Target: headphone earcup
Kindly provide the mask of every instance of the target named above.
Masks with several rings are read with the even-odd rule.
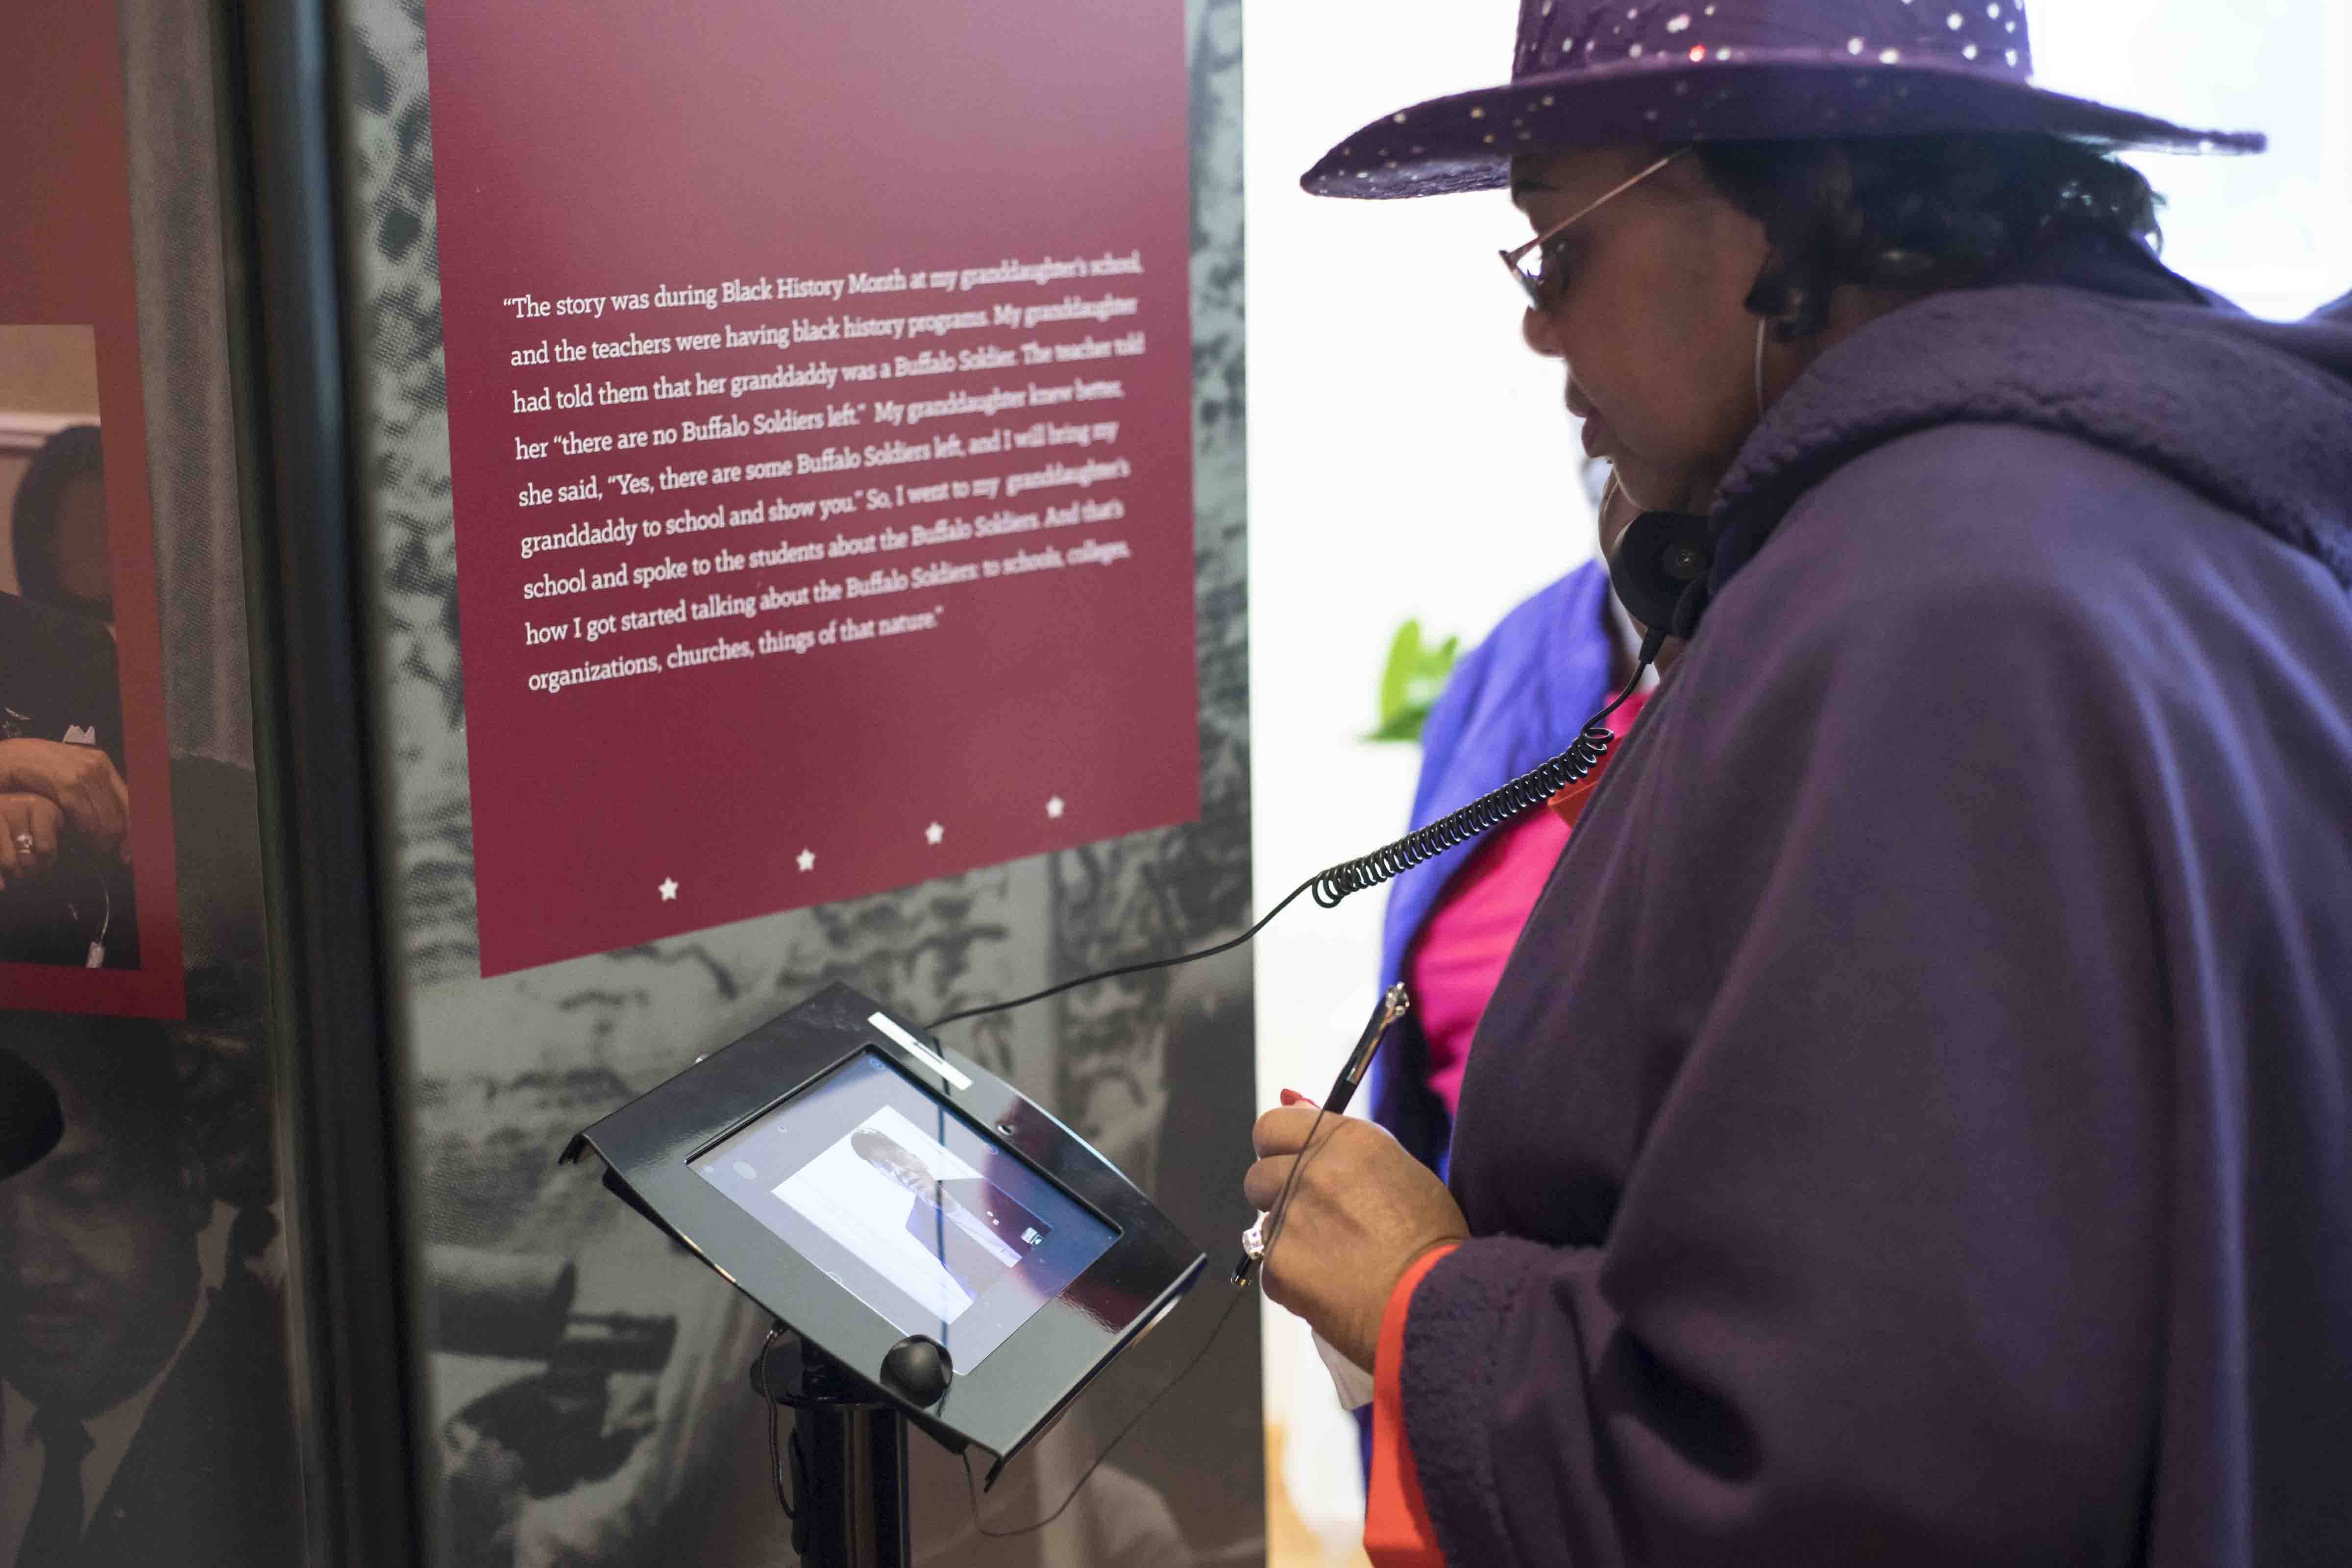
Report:
[[[1612,586],[1630,616],[1645,627],[1688,635],[1678,624],[1677,611],[1692,586],[1705,580],[1711,563],[1713,542],[1706,517],[1669,511],[1645,511],[1626,527],[1608,562]]]

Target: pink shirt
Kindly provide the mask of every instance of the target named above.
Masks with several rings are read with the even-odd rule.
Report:
[[[1407,981],[1428,1047],[1428,1085],[1452,1116],[1456,1113],[1462,1079],[1475,1030],[1520,931],[1570,837],[1570,822],[1555,810],[1531,811],[1496,833],[1456,872],[1409,951],[1405,965]],[[1612,732],[1622,737],[1648,697],[1643,692],[1632,698],[1607,721]]]

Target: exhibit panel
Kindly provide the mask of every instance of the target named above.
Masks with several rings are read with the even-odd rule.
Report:
[[[826,902],[1194,816],[1185,93],[1181,5],[1111,10],[1065,0],[1033,0],[1010,15],[890,0],[811,18],[732,0],[581,6],[550,41],[537,6],[484,2],[425,14],[481,969],[491,974],[786,908]],[[712,784],[682,790],[667,756],[688,757]]]
[[[16,153],[0,182],[13,261],[0,279],[0,493],[7,572],[0,602],[0,1001],[26,1008],[177,1017],[184,1004],[152,520],[147,479],[148,410],[142,382],[143,324],[133,259],[130,134],[118,28],[110,13],[96,12],[29,29],[0,109],[0,135]]]
[[[323,1466],[304,1311],[305,1213],[289,1111],[293,1079],[270,932],[247,607],[252,428],[241,418],[242,247],[236,102],[223,89],[225,37],[205,0],[41,8],[20,16],[0,71],[0,227],[10,259],[0,287],[0,1058],[32,1069],[4,1092],[54,1098],[56,1142],[0,1181],[0,1562],[93,1563],[171,1561],[202,1568],[320,1561]]]
[[[429,1559],[448,1563],[772,1563],[790,1551],[748,1371],[769,1319],[560,1154],[573,1134],[836,980],[918,1021],[1238,933],[1249,919],[1238,4],[983,14],[824,22],[725,2],[528,13],[344,0],[337,19],[341,252],[383,910],[415,1339],[415,1418]],[[1245,954],[1093,986],[939,1035],[1099,1150],[1213,1257],[1249,1222],[1236,1183],[1252,1114],[1251,970]],[[1244,1310],[1045,1530],[998,1539],[977,1528],[962,1466],[919,1434],[909,1458],[918,1561],[1065,1565],[1257,1563],[1264,1553],[1256,1314]],[[1113,1365],[980,1503],[988,1531],[1015,1530],[1050,1513],[1127,1421],[1190,1362],[1231,1297],[1206,1286]],[[674,342],[564,374],[553,349],[631,343]],[[870,389],[824,384],[849,364],[875,367]],[[613,299],[642,292],[644,312],[614,329]]]

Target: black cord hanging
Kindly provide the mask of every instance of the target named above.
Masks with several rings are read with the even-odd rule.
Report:
[[[1614,740],[1604,721],[1633,695],[1655,653],[1653,640],[1645,640],[1633,677],[1613,699],[1589,721],[1568,749],[1444,817],[1361,857],[1328,868],[1297,886],[1239,936],[1198,951],[1102,969],[1013,998],[955,1011],[930,1022],[926,1028],[932,1033],[950,1024],[1016,1008],[1100,981],[1184,964],[1224,953],[1249,942],[1303,894],[1312,891],[1318,905],[1329,910],[1354,893],[1381,884],[1549,801],[1557,792],[1586,778],[1602,762]]]
[[[1447,816],[1363,856],[1328,868],[1297,886],[1239,936],[1202,950],[1099,970],[1018,997],[950,1013],[927,1026],[931,1033],[949,1024],[1019,1007],[1099,981],[1187,963],[1232,951],[1251,941],[1302,895],[1312,891],[1318,905],[1328,910],[1358,891],[1381,885],[1547,802],[1559,791],[1590,776],[1616,740],[1604,722],[1635,691],[1663,637],[1645,637],[1633,676],[1611,701],[1589,721],[1568,749]],[[1246,1292],[1237,1289],[1190,1362],[1121,1426],[1052,1511],[1032,1523],[1009,1530],[992,1529],[981,1517],[978,1489],[968,1452],[962,1457],[975,1529],[986,1538],[1007,1539],[1041,1530],[1061,1517],[1098,1468],[1138,1424],[1202,1363]],[[1258,1265],[1261,1274],[1281,1236],[1297,1179],[1321,1146],[1315,1141],[1327,1115],[1319,1106],[1301,1153],[1295,1161],[1268,1218],[1266,1244]],[[777,1494],[782,1502],[781,1470]]]
[[[1565,751],[1427,826],[1406,835],[1370,853],[1328,868],[1313,879],[1316,902],[1330,909],[1353,893],[1381,884],[1549,801],[1558,792],[1586,778],[1604,759],[1615,738],[1603,721],[1632,693],[1632,683],[1583,728],[1577,740]]]
[[[978,1488],[973,1477],[969,1449],[961,1454],[975,1530],[991,1539],[1011,1539],[1044,1529],[1060,1518],[1101,1466],[1140,1421],[1201,1365],[1221,1337],[1239,1303],[1246,1298],[1245,1279],[1237,1279],[1228,1302],[1190,1361],[1119,1427],[1052,1511],[1031,1523],[1006,1530],[992,1529],[981,1518]],[[1318,1106],[1298,1158],[1295,1159],[1269,1215],[1265,1244],[1257,1264],[1261,1274],[1279,1239],[1297,1183],[1307,1163],[1321,1151],[1316,1138],[1328,1114]]]
[[[767,1404],[767,1437],[771,1474],[777,1501],[787,1520],[795,1523],[795,1553],[803,1549],[798,1538],[799,1517],[793,1502],[787,1498],[784,1486],[783,1466],[779,1447],[778,1391],[767,1385],[772,1375],[772,1351],[785,1329],[781,1321],[773,1321],[761,1350],[761,1379]],[[804,1496],[797,1423],[793,1439],[793,1456],[794,1462],[794,1496]]]

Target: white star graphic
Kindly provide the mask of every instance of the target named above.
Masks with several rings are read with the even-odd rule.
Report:
[[[812,851],[804,847],[796,858],[796,862],[799,871],[805,873],[813,868],[815,858]]]
[[[944,828],[940,824],[934,822],[925,829],[925,837],[928,843],[933,846],[940,844],[944,836]]]
[[[1048,817],[1058,819],[1064,815],[1066,804],[1062,797],[1055,795],[1049,799],[1045,807]]]
[[[665,901],[675,901],[680,886],[674,878],[667,877],[656,887],[661,898]]]

